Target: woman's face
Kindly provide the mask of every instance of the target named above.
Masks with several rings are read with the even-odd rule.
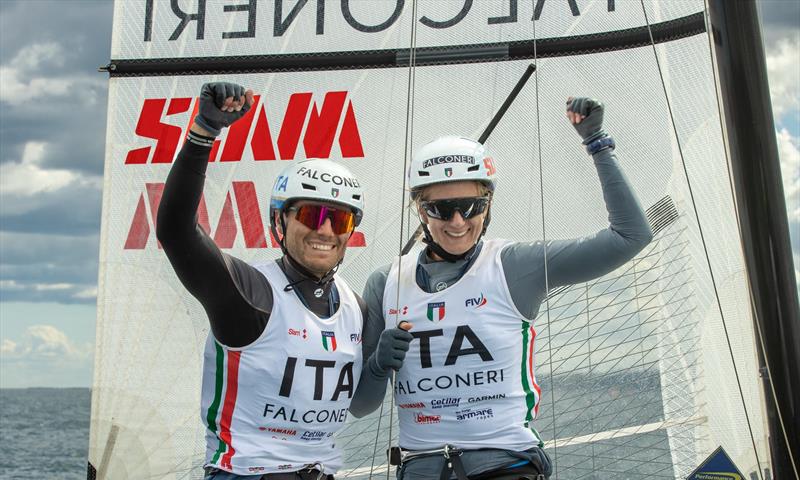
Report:
[[[488,208],[482,213],[465,220],[459,211],[455,212],[450,220],[442,220],[434,218],[426,214],[423,208],[419,207],[420,218],[427,226],[434,241],[446,251],[454,255],[459,255],[468,251],[478,240],[482,232],[484,221]],[[483,196],[481,186],[477,181],[458,181],[429,186],[422,193],[421,201],[431,201],[447,199]],[[441,260],[438,256],[434,255],[434,259]]]

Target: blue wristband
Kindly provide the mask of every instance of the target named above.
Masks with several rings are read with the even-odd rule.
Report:
[[[615,143],[613,138],[609,136],[604,136],[586,145],[586,150],[591,156],[600,151],[611,148],[611,149],[615,148]]]

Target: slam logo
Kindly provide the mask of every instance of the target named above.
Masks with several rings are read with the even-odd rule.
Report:
[[[322,345],[326,351],[335,351],[337,347],[335,332],[331,331],[321,331],[322,337]]]
[[[303,92],[291,94],[287,100],[256,95],[251,109],[214,142],[208,162],[228,163],[250,158],[257,163],[315,158],[363,158],[365,154],[352,99],[348,91],[330,91],[325,93]],[[128,142],[134,145],[125,155],[124,164],[133,168],[149,164],[169,165],[175,158],[199,107],[198,98],[182,97],[178,98],[152,98],[144,100],[134,131],[136,138]],[[261,199],[270,197],[258,193],[253,181],[233,181],[219,204],[211,206],[220,216],[209,219],[205,198],[201,197],[197,213],[199,225],[222,250],[234,248],[238,237],[248,249],[278,248],[278,243],[264,226],[262,213],[268,206],[259,205]],[[124,250],[136,250],[161,246],[155,239],[155,222],[164,184],[154,181],[146,184],[135,205]],[[366,243],[362,232],[354,232],[347,245],[351,247],[365,247]],[[267,106],[286,104],[284,112],[270,110],[268,119]],[[275,188],[286,190],[286,183],[276,183]]]
[[[479,298],[467,298],[465,302],[465,307],[470,307],[479,308],[483,306],[487,303],[487,299],[482,292]]]
[[[445,302],[435,302],[433,303],[428,303],[427,310],[427,317],[429,321],[434,322],[442,321],[445,316]]]

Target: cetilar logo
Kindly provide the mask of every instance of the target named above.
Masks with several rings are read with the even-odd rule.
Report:
[[[483,306],[487,303],[487,299],[482,292],[479,298],[467,298],[465,302],[465,306],[468,307],[473,306],[477,309]]]

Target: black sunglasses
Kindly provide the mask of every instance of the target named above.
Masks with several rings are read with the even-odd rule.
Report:
[[[489,197],[484,196],[482,197],[477,197],[455,198],[425,201],[420,202],[420,205],[428,216],[439,220],[448,221],[452,218],[457,210],[465,220],[481,214],[485,211],[489,203]]]

